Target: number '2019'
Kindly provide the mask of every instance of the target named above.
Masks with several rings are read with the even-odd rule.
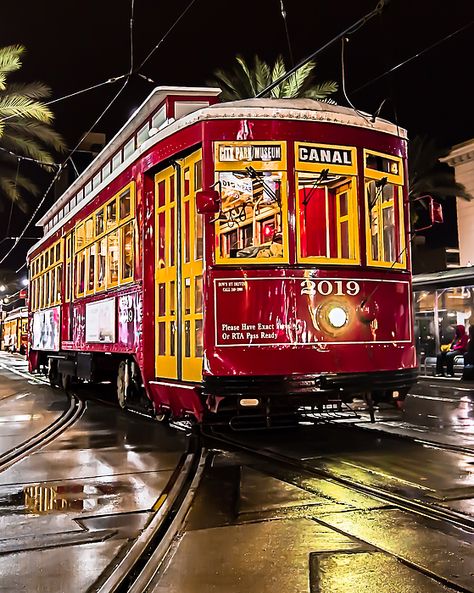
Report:
[[[307,279],[306,279],[301,282],[301,294],[306,295],[313,296],[317,294],[324,296],[334,295],[339,296],[345,295],[356,296],[360,291],[360,286],[358,282],[351,280],[347,281],[339,280],[332,281],[326,280],[321,280],[317,282]]]

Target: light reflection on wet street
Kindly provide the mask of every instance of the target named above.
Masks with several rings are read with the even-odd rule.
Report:
[[[254,590],[262,593],[435,593],[474,590],[474,530],[468,523],[474,516],[474,453],[467,452],[472,444],[473,400],[471,392],[462,391],[461,384],[419,382],[403,411],[387,410],[380,413],[381,423],[367,424],[362,416],[355,425],[325,425],[288,431],[231,434],[251,449],[292,458],[294,469],[233,447],[217,447],[205,471],[185,525],[148,590],[163,593],[246,593]],[[30,591],[35,592],[92,591],[99,577],[144,528],[188,442],[182,433],[89,399],[84,415],[56,440],[0,473],[0,592]],[[68,403],[63,393],[0,369],[0,442],[3,451],[40,430],[60,415]],[[352,489],[348,481],[456,512],[467,520],[465,527],[400,508],[378,495]],[[413,437],[442,444],[438,447],[413,441]]]
[[[184,435],[150,420],[126,414],[117,408],[88,401],[83,416],[55,440],[0,473],[0,592],[26,591],[37,592],[87,591],[130,538],[134,538],[149,519],[152,507],[161,494],[186,448],[186,439]],[[18,375],[1,369],[0,374],[0,427],[9,426],[8,432],[1,430],[0,445],[4,451],[38,433],[70,404],[64,393],[41,384],[30,384]]]

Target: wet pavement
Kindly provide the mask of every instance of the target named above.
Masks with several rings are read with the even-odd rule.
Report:
[[[306,466],[307,470],[288,467],[247,453],[223,447],[212,454],[185,524],[148,590],[163,593],[275,593],[435,593],[474,590],[474,529],[405,510],[379,496],[350,488],[347,480],[461,514],[468,521],[474,517],[474,391],[467,385],[430,378],[419,382],[408,396],[404,410],[379,411],[380,422],[374,425],[364,421],[364,412],[355,425],[326,425],[289,431],[232,434],[249,448],[288,457]],[[54,442],[0,473],[0,592],[29,591],[94,591],[94,585],[146,524],[187,444],[184,434],[90,400],[81,419]],[[53,420],[68,403],[62,392],[31,381],[18,361],[10,373],[0,353],[0,452]]]
[[[0,593],[10,593],[17,591],[42,592],[87,591],[116,557],[140,531],[151,516],[153,506],[160,497],[187,446],[185,435],[150,420],[124,413],[117,408],[88,401],[82,417],[55,440],[0,473]],[[37,433],[68,407],[68,399],[63,392],[26,378],[24,368],[13,359],[12,371],[7,370],[10,360],[0,354],[0,440],[1,452]]]

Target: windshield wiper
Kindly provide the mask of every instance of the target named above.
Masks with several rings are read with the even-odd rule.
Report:
[[[309,192],[307,196],[305,198],[302,203],[305,207],[308,204],[314,192],[319,186],[322,182],[327,180],[329,176],[329,169],[327,168],[322,170],[321,171],[319,177],[317,177],[315,181],[311,187]]]

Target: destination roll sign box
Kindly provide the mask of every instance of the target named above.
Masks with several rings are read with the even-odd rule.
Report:
[[[348,149],[314,146],[315,145],[299,145],[299,161],[309,163],[319,163],[343,165],[352,165],[352,151]]]

